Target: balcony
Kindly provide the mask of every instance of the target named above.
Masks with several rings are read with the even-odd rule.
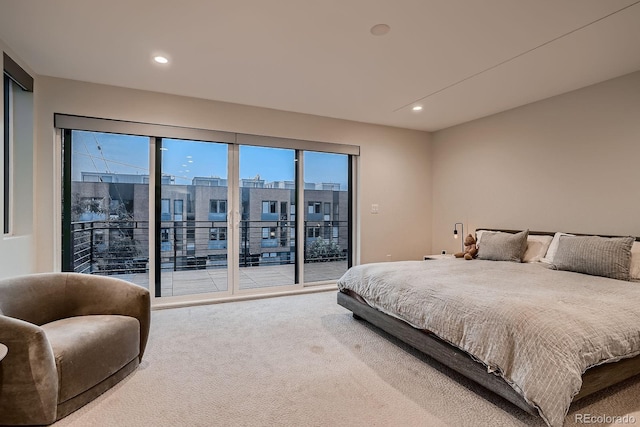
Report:
[[[180,295],[227,290],[227,222],[205,221],[161,222],[160,242],[161,296]],[[147,221],[111,221],[98,220],[71,223],[73,271],[91,274],[113,275],[148,288],[149,284],[149,225]],[[294,240],[294,222],[252,221],[243,220],[240,224],[239,282],[242,289],[259,288],[294,283],[295,248],[289,244]],[[347,270],[347,223],[335,221],[320,226],[314,222],[304,225],[304,237],[308,232],[308,228],[313,226],[314,239],[305,239],[305,283],[337,279]],[[264,231],[269,228],[268,239],[263,238]]]

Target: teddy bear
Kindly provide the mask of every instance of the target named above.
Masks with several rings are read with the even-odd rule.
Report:
[[[463,258],[466,260],[470,260],[474,258],[477,254],[478,250],[476,244],[476,240],[471,233],[465,237],[464,242],[464,252],[460,252],[453,254],[457,258]]]

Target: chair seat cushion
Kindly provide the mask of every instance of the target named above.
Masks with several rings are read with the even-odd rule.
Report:
[[[54,353],[59,382],[58,402],[59,404],[82,393],[115,373],[132,360],[139,355],[140,347],[140,325],[136,318],[118,315],[88,315],[62,319],[42,325]]]

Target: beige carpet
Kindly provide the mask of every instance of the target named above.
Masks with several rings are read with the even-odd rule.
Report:
[[[442,366],[375,330],[366,323],[354,320],[349,312],[336,304],[335,291],[312,294],[157,311],[153,312],[149,345],[141,367],[118,385],[88,405],[55,424],[57,426],[432,426],[544,426],[539,418],[531,416]],[[640,380],[631,380],[572,408],[565,425],[581,425],[575,421],[575,414],[619,416],[632,414],[640,426]]]

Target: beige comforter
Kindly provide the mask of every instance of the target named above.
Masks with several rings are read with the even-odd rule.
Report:
[[[464,350],[501,376],[530,403],[536,406],[544,420],[551,426],[562,426],[572,399],[581,387],[581,375],[588,367],[640,354],[640,284],[569,272],[550,270],[541,265],[478,260],[453,259],[366,264],[350,268],[338,282],[338,288],[354,290],[373,307],[399,318],[418,328],[429,330],[441,338]]]

